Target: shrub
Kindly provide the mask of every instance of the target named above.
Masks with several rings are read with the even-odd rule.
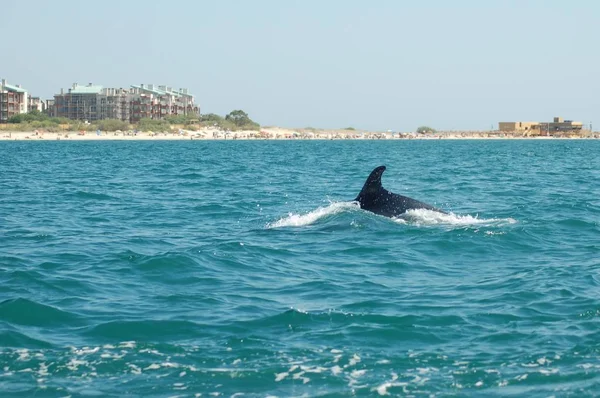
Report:
[[[99,129],[103,131],[115,131],[119,130],[124,131],[128,130],[130,126],[128,122],[116,119],[106,119],[98,122],[98,129]]]
[[[137,128],[142,131],[150,131],[165,132],[170,130],[170,124],[165,120],[157,120],[148,118],[144,118],[139,121]]]

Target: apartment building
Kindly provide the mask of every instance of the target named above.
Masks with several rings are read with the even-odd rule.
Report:
[[[55,106],[55,99],[48,99],[44,102],[46,103],[46,107],[45,112],[51,117],[56,117]]]
[[[53,109],[48,112],[55,116],[81,120],[94,121],[104,119],[117,119],[134,123],[144,118],[162,119],[170,115],[199,115],[199,107],[194,104],[194,96],[189,93],[187,89],[174,90],[170,87],[150,84],[132,85],[130,89],[116,88],[105,88],[101,86],[96,86],[90,83],[86,86],[80,86],[76,83],[66,92],[61,89],[61,93],[56,95],[53,102]]]
[[[46,110],[46,103],[39,97],[34,97],[30,95],[28,95],[28,112],[37,111],[41,112],[45,112]]]
[[[121,88],[103,88],[98,95],[97,98],[99,109],[98,119],[116,119],[124,121],[130,121],[131,114],[130,110],[131,106],[131,95],[129,90]]]
[[[93,121],[99,120],[99,108],[98,97],[104,87],[90,83],[86,86],[81,86],[74,82],[72,87],[65,92],[62,88],[60,93],[54,96],[54,112],[57,117],[63,117],[74,120]]]
[[[10,117],[18,114],[27,113],[28,111],[28,95],[27,91],[19,85],[11,85],[7,83],[5,79],[1,79],[0,84],[0,123],[6,123]]]
[[[144,118],[161,119],[170,115],[186,115],[199,116],[200,110],[198,106],[194,104],[194,96],[189,93],[187,89],[179,89],[177,92],[170,87],[162,85],[147,84],[131,85],[132,102],[131,103],[131,121],[136,122]]]

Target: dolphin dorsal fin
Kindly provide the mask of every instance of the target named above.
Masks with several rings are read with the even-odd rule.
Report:
[[[360,202],[360,199],[365,197],[366,195],[378,193],[382,188],[381,177],[386,168],[385,166],[379,166],[372,171],[366,181],[363,187],[356,200]]]

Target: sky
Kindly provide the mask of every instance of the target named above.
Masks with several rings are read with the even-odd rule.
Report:
[[[295,128],[353,128],[369,130],[413,131],[423,124],[439,130],[489,130],[501,121],[550,121],[555,115],[593,125],[593,130],[600,130],[600,1],[592,0],[301,0],[160,0],[38,0],[14,1],[0,0],[0,76],[12,84],[20,84],[33,95],[48,98],[76,82],[80,84],[94,83],[106,87],[128,87],[133,84],[150,83],[190,89],[203,113],[225,114],[240,108],[261,125]]]

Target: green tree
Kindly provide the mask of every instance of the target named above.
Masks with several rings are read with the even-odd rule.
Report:
[[[434,129],[430,127],[426,126],[421,126],[417,128],[417,133],[424,134],[434,134],[438,132]]]
[[[211,122],[216,123],[220,123],[225,119],[221,116],[213,113],[208,113],[210,114],[201,115],[200,117],[200,121],[209,123]]]
[[[241,110],[235,110],[226,115],[225,120],[231,121],[232,122],[237,126],[239,127],[251,124],[252,122],[247,113]]]
[[[11,116],[7,121],[14,124],[31,122],[36,121],[45,121],[49,119],[48,115],[43,113],[38,110],[34,110],[24,114],[19,114]]]

